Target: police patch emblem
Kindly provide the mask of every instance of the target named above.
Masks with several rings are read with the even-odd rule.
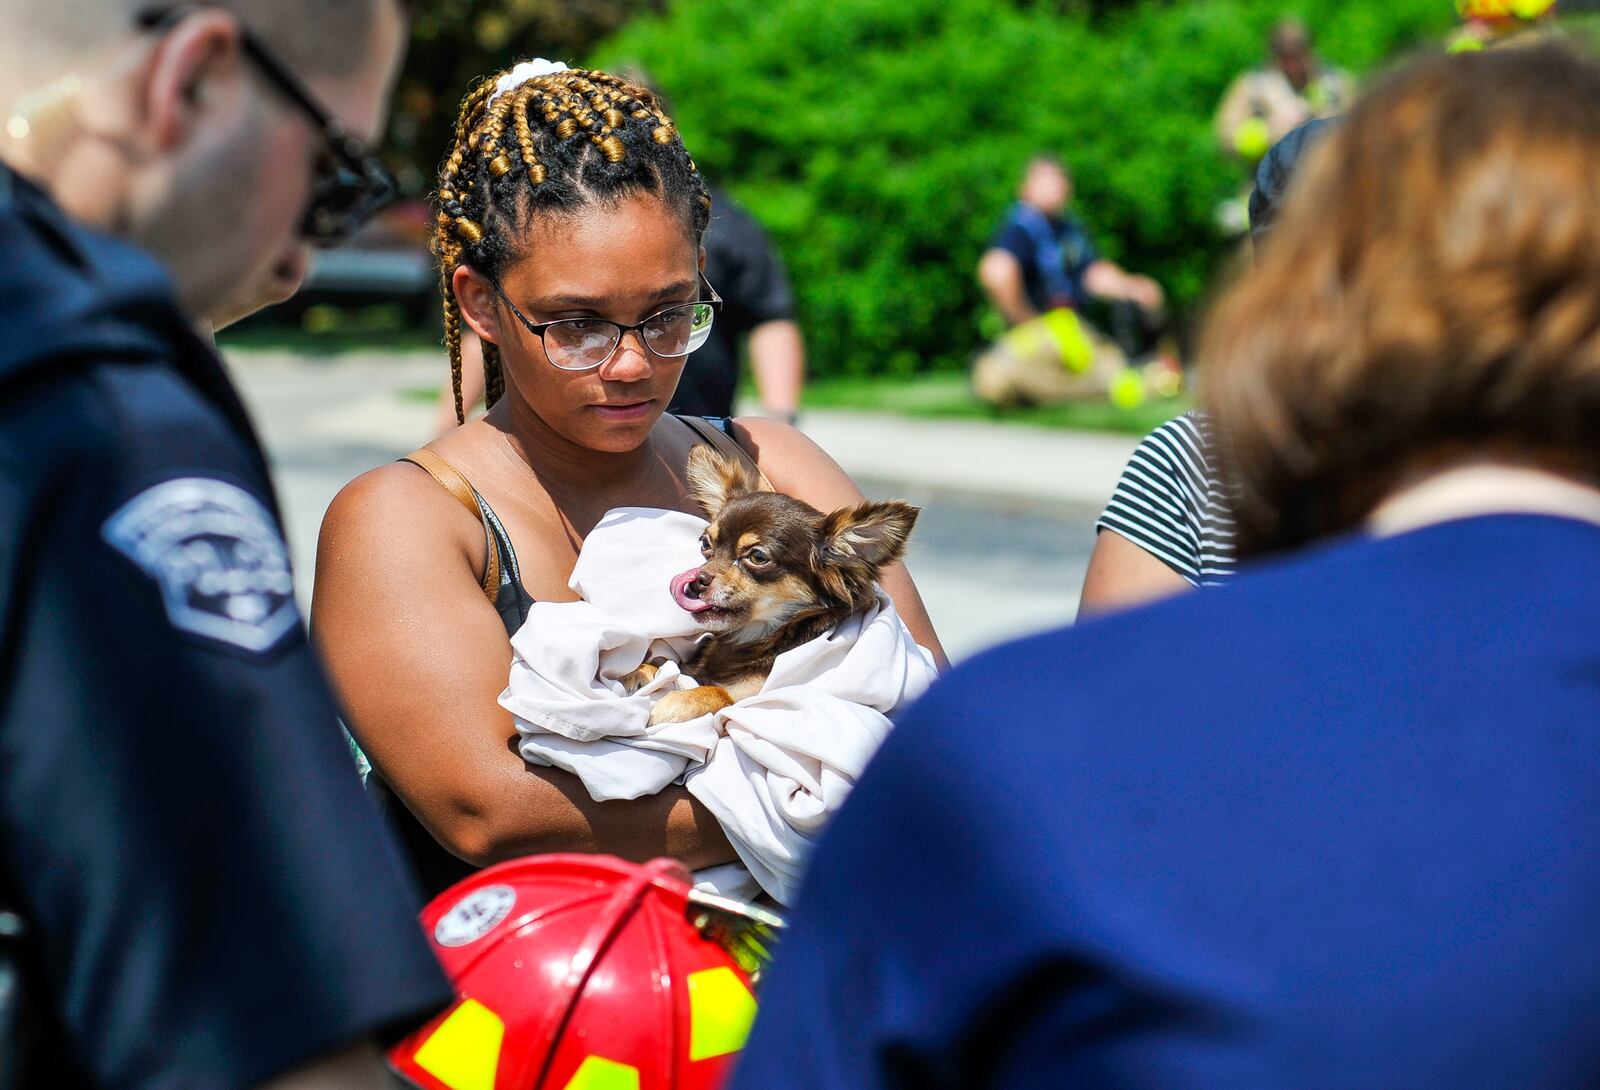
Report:
[[[169,621],[178,629],[256,652],[266,652],[299,622],[287,549],[271,514],[256,498],[237,486],[211,478],[178,478],[153,486],[124,504],[101,529],[105,539],[159,584]]]

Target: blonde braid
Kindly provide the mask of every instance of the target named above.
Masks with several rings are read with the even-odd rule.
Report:
[[[442,170],[438,195],[441,206],[439,223],[440,233],[436,237],[436,242],[442,242],[453,232],[471,236],[474,232],[463,227],[460,221],[472,224],[461,210],[475,187],[474,179],[463,176],[462,167],[467,153],[475,148],[477,140],[475,130],[482,116],[487,101],[494,91],[494,80],[483,80],[471,91],[464,101],[457,121],[451,152]],[[481,228],[477,233],[481,237]]]
[[[514,165],[504,149],[504,136],[517,96],[504,94],[492,104],[483,120],[477,150],[486,162],[491,179],[498,180],[513,171]],[[526,98],[526,88],[518,88],[521,97]]]
[[[465,416],[462,387],[463,367],[461,340],[461,316],[459,304],[451,290],[446,286],[444,308],[445,343],[450,364],[456,417],[458,424],[465,423]]]
[[[514,132],[522,160],[527,170],[530,184],[538,185],[546,179],[546,169],[538,157],[529,118],[536,97],[548,99],[540,89],[530,83],[522,102],[514,112]]]
[[[462,388],[461,309],[453,287],[454,273],[461,263],[462,237],[473,243],[482,238],[482,229],[465,215],[464,203],[474,186],[469,178],[463,188],[462,165],[471,144],[470,135],[494,87],[493,80],[485,80],[473,89],[465,99],[457,121],[451,152],[442,168],[438,196],[441,207],[436,219],[433,249],[440,262],[441,288],[445,345],[450,364],[457,422],[465,423]]]

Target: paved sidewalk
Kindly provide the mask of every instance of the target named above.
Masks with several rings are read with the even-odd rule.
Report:
[[[865,413],[821,411],[804,414],[800,426],[853,476],[881,487],[900,484],[939,495],[967,495],[1018,504],[1100,509],[1104,505],[1137,441],[1137,437],[1043,429],[982,421],[907,418]]]
[[[982,421],[914,418],[842,411],[809,411],[802,416],[801,428],[872,492],[901,490],[952,498],[979,498],[1013,505],[1099,509],[1108,498],[1137,439],[1131,436],[1052,430]],[[446,373],[443,358],[429,353],[344,355],[325,362],[310,362],[284,353],[235,353],[236,373],[244,387],[272,386],[299,379],[305,383],[302,412],[263,419],[269,445],[277,438],[305,437],[402,453],[429,440],[434,407],[404,393],[433,385]]]

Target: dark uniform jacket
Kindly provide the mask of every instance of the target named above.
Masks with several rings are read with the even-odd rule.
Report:
[[[357,1037],[430,1014],[450,993],[415,923],[416,894],[355,773],[330,694],[304,635],[263,453],[219,361],[179,314],[164,270],[142,252],[72,225],[38,190],[0,167],[0,900],[18,909],[29,927],[23,965],[29,1007],[23,1087],[250,1087]]]

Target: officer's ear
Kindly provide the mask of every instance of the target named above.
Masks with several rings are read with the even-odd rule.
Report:
[[[491,281],[480,273],[464,264],[457,266],[452,276],[451,285],[464,320],[485,342],[499,345],[501,341],[500,311],[497,306],[498,296]]]
[[[148,136],[157,151],[171,151],[187,142],[202,118],[227,91],[238,95],[244,70],[240,24],[232,14],[219,8],[197,7],[194,12],[181,18],[162,35],[153,52],[144,85],[143,110]]]

